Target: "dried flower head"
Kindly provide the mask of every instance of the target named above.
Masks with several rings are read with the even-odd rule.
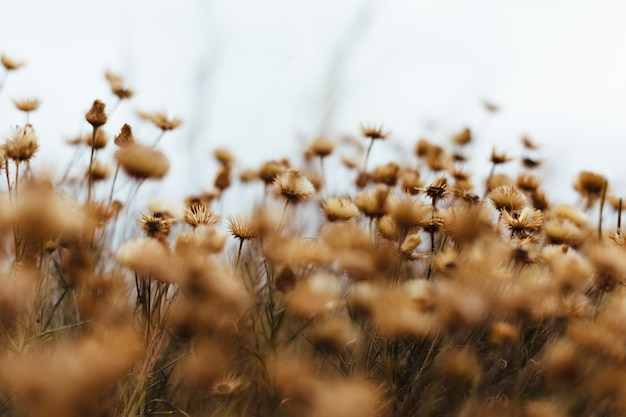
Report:
[[[401,184],[403,192],[408,193],[412,195],[418,194],[421,187],[422,187],[422,183],[420,179],[420,174],[418,170],[409,168],[404,168],[399,171],[398,178]]]
[[[118,74],[114,73],[110,71],[105,71],[105,77],[109,84],[112,93],[117,96],[119,100],[129,99],[133,97],[134,91],[130,89],[125,86],[125,82],[122,76]]]
[[[520,210],[526,203],[526,196],[518,190],[515,186],[501,186],[490,192],[489,197],[495,207],[499,211],[511,211]]]
[[[181,118],[177,117],[169,117],[166,112],[162,111],[152,112],[148,112],[138,111],[137,113],[140,118],[147,121],[151,123],[155,126],[163,131],[168,131],[173,130],[179,127],[183,122]]]
[[[92,105],[90,109],[86,114],[86,118],[87,122],[91,124],[95,129],[103,125],[107,122],[107,116],[105,112],[105,104],[99,100],[95,100]]]
[[[136,142],[133,134],[131,126],[128,124],[124,124],[121,129],[117,136],[115,136],[114,141],[115,145],[119,147],[123,147],[132,145]]]
[[[373,140],[384,140],[389,136],[390,132],[383,132],[383,125],[375,126],[377,125],[361,125],[361,132],[364,137]]]
[[[329,274],[320,272],[308,277],[297,284],[293,291],[289,292],[286,297],[287,310],[293,315],[309,319],[319,315],[323,315],[332,311],[338,306],[340,285],[336,276]]]
[[[336,197],[331,197],[321,202],[322,209],[326,218],[329,222],[340,221],[346,221],[358,216],[359,214],[359,209],[349,198],[345,197],[335,198]]]
[[[228,188],[231,184],[231,165],[220,165],[216,174],[216,177],[214,181],[214,185],[216,189],[222,192]]]
[[[376,166],[369,174],[370,179],[376,183],[385,184],[392,187],[396,185],[398,178],[398,173],[400,168],[397,164],[393,162],[389,162],[389,163],[381,165]]]
[[[200,225],[213,225],[218,223],[222,219],[222,215],[218,213],[211,211],[206,205],[202,204],[194,204],[186,208],[184,215],[185,222],[195,228]]]
[[[587,207],[590,207],[596,200],[600,198],[604,190],[608,183],[607,179],[602,175],[587,171],[581,171],[579,174],[574,184],[574,188],[581,196],[587,200]]]
[[[535,150],[540,148],[540,146],[529,138],[528,136],[523,136],[521,140],[523,145],[525,149],[531,150]]]
[[[541,184],[540,178],[535,175],[527,173],[520,173],[517,178],[516,183],[517,187],[521,190],[525,192],[532,193],[538,190]]]
[[[39,146],[35,132],[32,126],[28,124],[22,127],[16,127],[6,140],[2,147],[5,157],[16,162],[21,162],[28,161],[32,158],[39,148]]]
[[[117,251],[115,256],[119,264],[132,270],[138,274],[153,277],[168,282],[172,282],[175,276],[173,273],[173,264],[169,250],[162,243],[155,239],[147,238],[140,238],[127,241],[123,243]]]
[[[457,145],[462,146],[469,144],[472,140],[472,134],[470,129],[465,127],[462,131],[454,135],[453,135],[452,139],[453,143]]]
[[[505,163],[509,162],[514,159],[513,158],[508,156],[504,153],[498,153],[494,147],[492,150],[492,152],[490,157],[490,161],[495,165],[505,164]]]
[[[233,164],[235,161],[235,157],[233,153],[227,149],[225,148],[218,148],[213,151],[213,155],[220,165],[225,166]]]
[[[239,216],[228,215],[227,219],[228,225],[228,229],[233,236],[241,241],[254,239],[259,236],[259,230],[254,222],[250,219],[244,219]]]
[[[379,218],[388,212],[389,208],[387,202],[390,191],[389,187],[384,185],[380,185],[374,188],[357,193],[354,199],[354,202],[361,212],[370,218]]]
[[[149,215],[147,214],[141,213],[140,217],[137,219],[140,224],[142,229],[147,236],[165,242],[170,232],[171,227],[175,221],[170,217],[157,212]]]
[[[272,184],[275,180],[277,176],[285,172],[289,169],[289,163],[284,160],[280,161],[268,161],[263,163],[260,168],[258,174],[260,178],[264,181],[266,185]]]
[[[97,129],[94,136],[92,131],[87,133],[82,136],[82,143],[90,148],[92,147],[96,150],[105,148],[108,141],[108,137],[106,133],[103,129]]]
[[[139,179],[143,179],[154,178],[159,179],[164,177],[169,170],[169,163],[167,157],[159,151],[150,147],[138,144],[134,144],[120,148],[115,153],[115,158],[126,173],[132,177]]]
[[[450,197],[450,193],[447,190],[447,179],[444,177],[440,177],[440,178],[427,187],[424,191],[429,198],[431,199],[434,206],[437,202]]]
[[[336,142],[332,139],[326,136],[321,135],[317,137],[310,143],[308,148],[309,152],[318,157],[323,158],[329,156],[334,150],[336,146]]]
[[[277,176],[274,182],[274,189],[277,195],[282,195],[289,203],[297,203],[308,199],[313,196],[315,192],[315,188],[311,182],[300,172],[294,169],[289,169],[289,170]]]
[[[30,97],[29,98],[15,99],[12,101],[17,109],[26,113],[34,111],[38,109],[41,103],[41,102],[38,98]]]
[[[5,69],[8,71],[13,71],[18,69],[24,66],[25,62],[15,60],[7,56],[6,54],[2,54],[0,57],[0,61]]]
[[[432,208],[422,202],[408,198],[397,201],[393,201],[390,205],[389,215],[392,217],[400,228],[408,231],[418,227],[423,227],[430,223]]]
[[[543,224],[543,216],[540,210],[530,208],[526,207],[519,212],[515,211],[511,212],[504,210],[502,212],[502,218],[511,232],[511,233],[520,237],[524,237],[528,234],[540,228]]]
[[[242,379],[233,372],[230,372],[215,380],[211,385],[209,391],[211,395],[220,396],[226,396],[235,394],[239,391],[242,386]]]
[[[86,176],[94,181],[101,181],[107,179],[110,175],[110,169],[109,165],[99,160],[95,160],[91,167],[91,175],[87,172]]]

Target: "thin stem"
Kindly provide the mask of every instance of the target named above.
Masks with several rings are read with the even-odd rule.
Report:
[[[115,173],[113,178],[112,183],[111,189],[109,197],[109,205],[111,205],[113,199],[114,189],[119,172],[120,168],[120,164],[118,163],[116,167]]]
[[[286,215],[288,204],[289,204],[289,200],[286,199],[284,204],[282,213],[280,221],[277,229],[277,233],[280,233],[282,230],[283,225]]]
[[[92,169],[95,157],[95,143],[96,135],[98,127],[94,126],[92,133],[91,148],[89,168],[88,175],[88,189],[87,202],[91,201],[92,190],[93,182],[93,176]]]
[[[370,143],[367,150],[366,155],[363,166],[363,172],[366,172],[366,167],[369,157],[370,153],[374,143],[374,139],[371,139]]]
[[[599,214],[598,227],[598,238],[601,239],[602,237],[602,223],[603,211],[606,199],[606,195],[608,186],[608,181],[605,181],[602,192],[602,196],[601,198]]]
[[[618,210],[617,231],[617,233],[621,233],[621,224],[622,206],[622,202],[623,204],[622,198],[619,199]]]
[[[152,146],[152,147],[156,147],[163,137],[166,131],[165,130],[161,130],[161,133],[157,137],[155,141]]]
[[[239,244],[238,251],[234,268],[233,275],[233,276],[236,274],[238,267],[242,251],[243,243],[244,243],[244,239],[238,239],[240,240]]]

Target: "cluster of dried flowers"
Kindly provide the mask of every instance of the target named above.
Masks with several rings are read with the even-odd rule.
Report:
[[[108,116],[104,102],[96,101],[85,117],[92,130],[69,143],[90,153],[71,162],[85,170],[78,176],[74,165],[60,179],[40,173],[30,165],[39,148],[37,135],[27,116],[39,106],[37,98],[13,102],[26,116],[26,122],[10,131],[0,148],[6,185],[0,197],[0,265],[0,414],[8,416],[147,416],[164,414],[190,416],[320,416],[337,417],[398,416],[618,416],[626,414],[626,304],[623,297],[626,261],[621,223],[622,200],[612,194],[605,176],[582,171],[573,184],[581,199],[574,205],[553,205],[541,186],[537,145],[524,137],[519,174],[515,179],[497,172],[497,167],[516,159],[493,150],[489,177],[476,183],[465,167],[468,146],[475,140],[469,128],[453,136],[449,145],[418,140],[411,165],[388,163],[369,168],[367,161],[377,140],[382,147],[390,134],[380,126],[362,126],[362,145],[321,136],[311,141],[300,163],[287,159],[266,161],[256,169],[240,169],[232,152],[218,148],[213,155],[218,164],[213,187],[176,204],[154,201],[141,212],[131,212],[136,191],[145,181],[162,179],[169,170],[168,157],[157,148],[162,135],[183,123],[162,113],[139,113],[140,118],[154,124],[161,133],[150,145],[135,138],[129,124],[118,127],[112,161],[106,161]],[[219,201],[239,180],[244,188],[262,187],[264,196],[251,213],[220,213]],[[119,74],[105,74],[118,101],[134,97]],[[339,174],[353,179],[354,186],[332,196],[326,180]],[[334,173],[324,172],[324,161],[341,153],[344,166]],[[603,214],[617,212],[617,228],[602,232]],[[1,56],[7,74],[24,64]],[[135,237],[118,242],[122,227],[133,228]],[[120,199],[115,186],[130,183],[131,193]]]

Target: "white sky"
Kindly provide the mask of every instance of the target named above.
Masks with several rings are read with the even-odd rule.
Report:
[[[162,143],[172,160],[173,171],[166,182],[165,193],[181,196],[211,186],[214,169],[208,150],[216,146],[227,146],[239,155],[243,165],[256,165],[263,159],[294,155],[303,142],[322,132],[330,135],[357,134],[360,122],[382,123],[394,132],[390,142],[377,147],[373,156],[379,161],[408,158],[395,152],[393,143],[412,147],[419,136],[446,144],[450,135],[467,125],[475,130],[478,141],[470,153],[481,163],[493,147],[519,155],[519,138],[525,133],[544,146],[546,185],[558,200],[573,201],[571,184],[578,170],[596,170],[610,177],[614,191],[626,195],[626,170],[623,166],[626,104],[626,3],[618,1],[592,1],[336,0],[298,1],[283,0],[213,1],[111,0],[105,3],[87,0],[6,0],[0,20],[0,51],[27,62],[29,66],[12,74],[0,94],[0,135],[24,120],[12,107],[9,99],[35,95],[45,100],[40,110],[31,119],[45,147],[40,158],[51,162],[68,157],[61,142],[66,138],[88,128],[83,115],[95,98],[114,103],[102,75],[107,68],[123,74],[138,93],[134,104],[123,104],[109,121],[108,130],[114,134],[125,121],[134,125],[137,136],[151,142],[158,132],[137,122],[132,109],[163,109],[186,120],[185,128],[165,137]],[[485,117],[481,105],[483,98],[500,105],[503,111],[492,117]]]

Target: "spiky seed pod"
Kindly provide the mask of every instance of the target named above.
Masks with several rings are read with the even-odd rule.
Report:
[[[538,189],[541,184],[540,178],[535,175],[527,173],[520,173],[517,178],[516,183],[517,187],[521,190],[525,192],[532,193],[538,190]]]
[[[370,179],[376,183],[385,184],[392,187],[396,185],[398,178],[398,173],[400,168],[397,164],[393,162],[389,162],[389,163],[382,165],[377,166],[371,171],[370,175]]]
[[[306,200],[313,196],[315,192],[315,187],[301,172],[291,169],[279,175],[278,175],[274,181],[274,190],[276,194],[281,196],[291,203],[298,203]]]
[[[200,225],[213,225],[218,223],[222,219],[222,215],[218,213],[211,211],[206,205],[202,204],[195,204],[186,208],[184,215],[185,222],[195,228]]]
[[[241,217],[229,215],[227,218],[228,225],[228,229],[232,235],[236,238],[240,240],[250,240],[259,237],[259,231],[255,223],[249,219],[242,219]]]
[[[175,221],[171,217],[164,216],[160,213],[153,213],[150,215],[142,213],[138,220],[144,232],[148,237],[156,239],[160,241],[165,241],[169,235],[171,228]]]
[[[489,197],[497,210],[500,211],[504,210],[511,212],[523,208],[526,203],[526,197],[514,186],[501,186],[490,192]]]
[[[132,177],[139,179],[146,179],[150,178],[159,179],[164,177],[169,170],[169,163],[167,157],[159,151],[150,147],[138,144],[135,144],[118,149],[115,153],[115,158],[127,174]]]
[[[371,219],[379,218],[386,214],[389,208],[387,202],[390,191],[389,187],[384,185],[380,185],[374,188],[357,193],[354,199],[354,202],[361,212]]]
[[[277,176],[285,172],[289,169],[289,164],[284,161],[268,161],[262,164],[258,172],[259,177],[264,181],[266,185],[272,184]]]
[[[602,175],[587,171],[580,172],[574,185],[574,189],[583,197],[589,200],[590,203],[601,197],[603,191],[608,179]]]
[[[540,210],[530,208],[526,207],[519,212],[510,212],[506,210],[502,210],[502,219],[507,225],[510,231],[515,234],[531,233],[534,231],[539,229],[543,224],[543,216]]]
[[[39,148],[39,146],[35,132],[31,125],[26,125],[24,126],[15,128],[2,146],[6,158],[10,159],[16,162],[24,162],[28,161],[32,158]]]
[[[495,148],[493,148],[491,153],[490,160],[494,165],[499,165],[504,164],[513,160],[513,158],[508,156],[504,153],[501,153],[497,152]]]
[[[135,144],[135,139],[133,135],[132,128],[129,124],[124,124],[118,134],[114,139],[114,143],[119,147],[123,147],[128,146]]]
[[[152,112],[146,112],[138,111],[137,113],[139,117],[151,123],[155,126],[163,131],[168,131],[173,130],[179,127],[183,122],[181,118],[177,117],[169,117],[166,113],[162,111]]]
[[[86,114],[86,118],[87,122],[91,124],[95,128],[101,127],[103,125],[107,122],[107,116],[105,112],[105,104],[99,100],[95,100],[92,105],[90,109]]]

